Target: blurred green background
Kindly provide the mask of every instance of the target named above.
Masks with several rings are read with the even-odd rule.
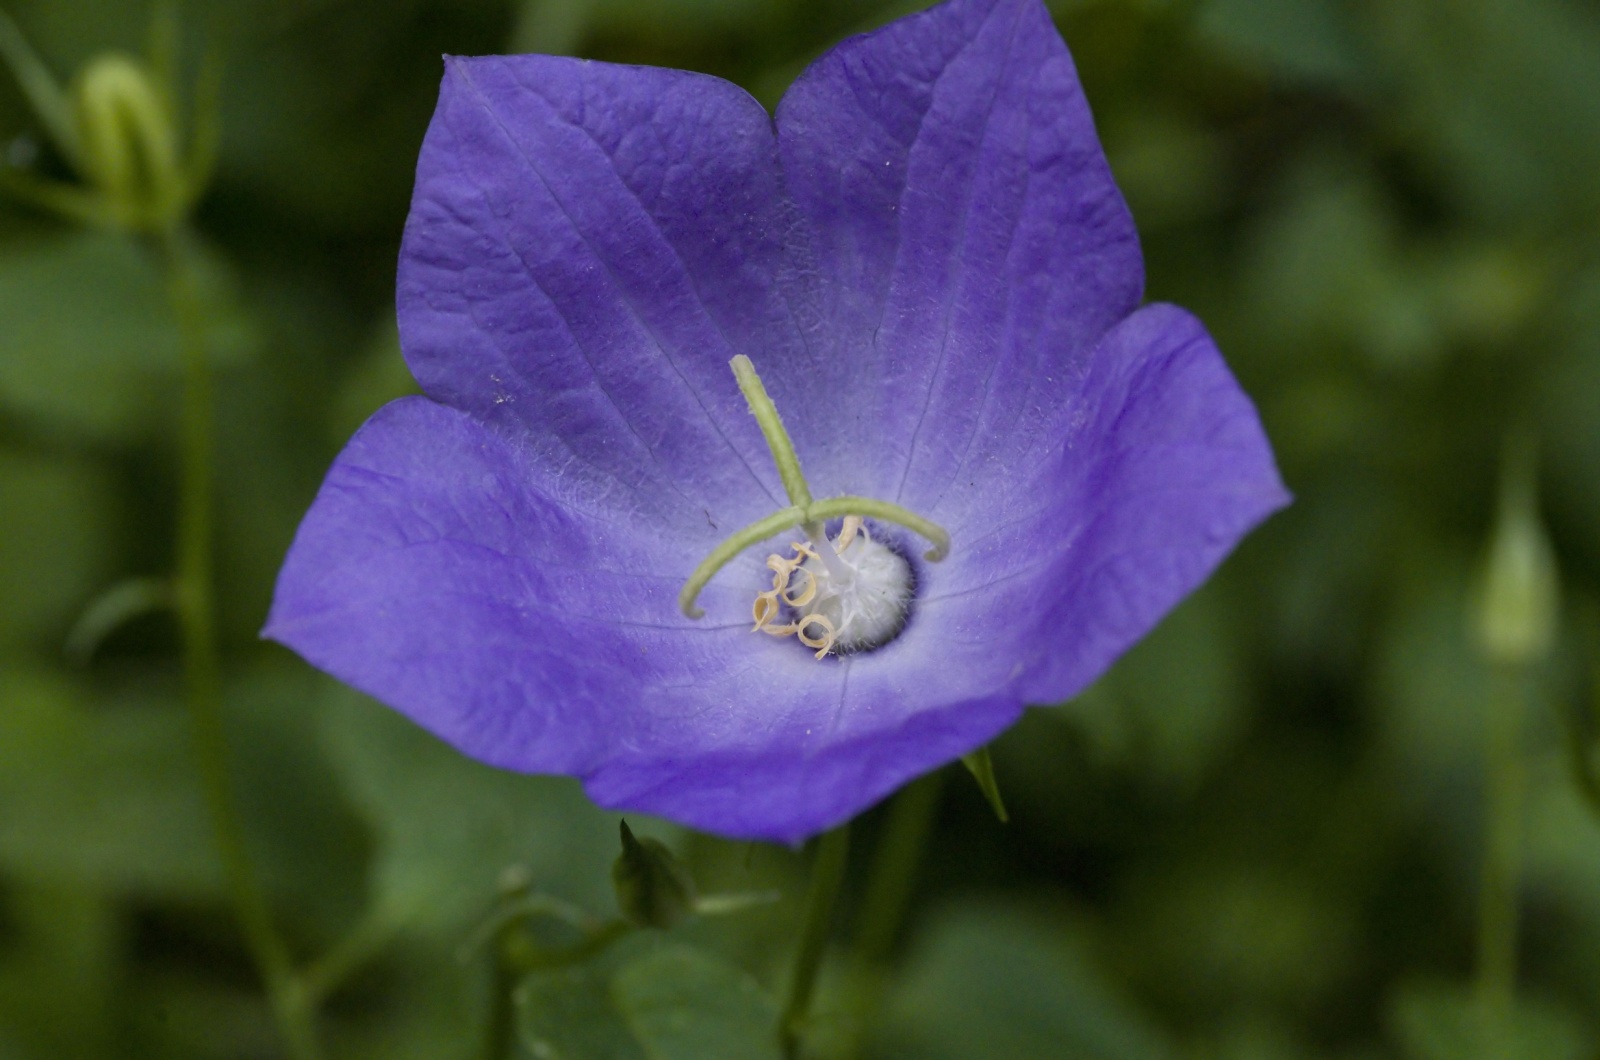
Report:
[[[809,1035],[820,1055],[914,1058],[1590,1058],[1600,1055],[1600,825],[1579,781],[1593,764],[1600,609],[1600,5],[1590,0],[1063,0],[1052,5],[1145,241],[1151,298],[1185,303],[1206,319],[1260,409],[1297,502],[1247,541],[1216,577],[1078,701],[1033,712],[993,750],[1012,821],[1002,826],[959,768],[920,792],[937,814],[903,923],[874,914],[874,847],[904,831],[879,809],[858,827],[844,911]],[[574,781],[502,775],[464,759],[257,637],[279,561],[331,458],[367,413],[412,387],[398,354],[391,301],[396,248],[444,54],[542,51],[695,69],[734,79],[770,106],[805,63],[837,39],[924,5],[830,0],[223,0],[178,11],[178,84],[193,84],[207,52],[222,56],[218,164],[193,220],[217,407],[217,575],[227,737],[246,845],[331,1057],[480,1057],[499,988],[481,935],[511,866],[525,886],[609,919],[617,818],[588,806]],[[286,1055],[227,897],[182,694],[179,625],[144,590],[173,569],[180,476],[181,339],[158,258],[143,240],[0,200],[0,1060],[115,1057],[250,1058]],[[636,820],[680,853],[706,892],[778,890],[777,902],[628,939],[596,960],[516,977],[511,999],[525,1057],[762,1057],[797,932],[807,862],[799,851],[735,845]],[[1562,578],[1559,637],[1507,680],[1477,646],[1472,629],[1505,438],[1518,429],[1535,441],[1541,512]],[[1516,1000],[1497,1043],[1474,1020],[1491,710],[1520,715],[1520,948]],[[5,0],[20,33],[63,83],[107,50],[145,54],[152,11],[130,0]],[[76,180],[10,72],[0,78],[0,174]],[[542,923],[542,944],[576,928]]]

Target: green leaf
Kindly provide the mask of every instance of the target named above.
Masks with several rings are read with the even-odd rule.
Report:
[[[675,946],[658,949],[622,966],[612,981],[612,995],[616,1006],[651,1060],[760,1060],[777,1058],[777,1006],[747,972],[701,951]]]
[[[536,1056],[564,1060],[777,1060],[777,1005],[746,972],[710,954],[679,945],[656,945],[643,940],[618,947],[609,958],[584,966],[528,975],[518,987],[516,999],[520,1035]]]
[[[1583,1060],[1593,1055],[1594,1042],[1583,1023],[1559,1007],[1525,998],[1520,999],[1504,1021],[1498,1024],[1480,1008],[1471,990],[1463,985],[1441,984],[1412,984],[1401,989],[1393,1000],[1390,1024],[1406,1060]]]
[[[0,806],[0,863],[37,876],[55,876],[103,887],[207,896],[220,893],[221,883],[210,827],[193,760],[187,714],[175,707],[131,706],[112,711],[91,711],[81,690],[59,677],[4,666],[0,674]]]
[[[1139,222],[1140,231],[1146,235],[1218,212],[1225,205],[1228,188],[1228,161],[1222,139],[1196,119],[1177,110],[1152,107],[1142,98],[1138,107],[1106,113],[1101,120],[1107,153],[1118,183]]]
[[[524,1044],[541,1060],[647,1060],[647,1056],[613,1005],[609,990],[610,975],[604,968],[588,965],[540,973],[527,977],[518,987],[515,996],[519,1033]]]
[[[1296,342],[1355,347],[1380,371],[1414,371],[1434,366],[1444,351],[1444,339],[1431,263],[1419,261],[1406,241],[1386,187],[1362,163],[1341,153],[1313,150],[1297,161],[1276,193],[1277,205],[1264,214],[1251,243],[1244,288],[1259,322],[1280,336],[1293,335]]]
[[[1600,819],[1578,790],[1563,754],[1537,755],[1529,770],[1523,872],[1524,887],[1545,901],[1557,901],[1581,913],[1568,930],[1548,944],[1572,953],[1586,963],[1593,961],[1600,935]],[[1541,704],[1536,701],[1527,704],[1535,718],[1539,718]]]
[[[70,231],[43,238],[16,240],[0,245],[0,378],[0,402],[22,413],[97,435],[118,435],[142,430],[177,402],[175,377],[183,359],[180,338],[157,261],[131,240],[108,232]],[[239,357],[253,344],[251,330],[234,304],[226,267],[209,258],[201,276],[206,300],[213,313],[207,337],[212,355],[222,361]]]
[[[1157,1060],[1174,1055],[1171,1046],[1143,1015],[1127,1003],[1057,923],[1012,909],[976,904],[949,909],[932,923],[912,954],[904,977],[891,999],[883,1036],[900,1054],[931,1060],[1013,1060],[1018,1057],[1072,1057],[1076,1060]]]
[[[47,131],[64,157],[75,164],[79,158],[80,146],[73,118],[71,103],[50,69],[36,53],[23,33],[4,10],[0,10],[0,58],[25,95],[36,118]]]
[[[1089,736],[1099,757],[1140,769],[1153,781],[1192,787],[1232,747],[1248,720],[1251,703],[1244,681],[1236,613],[1220,585],[1212,583],[1178,606],[1153,632],[1133,647],[1090,692],[1061,707],[1063,714]]]
[[[1466,843],[1476,844],[1479,807],[1466,793],[1475,791],[1482,773],[1485,743],[1484,722],[1489,706],[1490,671],[1469,641],[1468,608],[1471,598],[1469,566],[1465,559],[1428,561],[1418,555],[1410,564],[1410,576],[1394,590],[1393,613],[1380,639],[1373,675],[1373,690],[1379,726],[1376,735],[1380,752],[1402,785],[1398,794],[1416,799],[1438,816],[1432,824]]]
[[[1393,134],[1424,159],[1448,193],[1498,223],[1559,224],[1563,216],[1587,226],[1600,204],[1600,188],[1594,179],[1600,157],[1600,25],[1584,5],[1551,0],[1412,0],[1406,3],[1365,5],[1369,34],[1402,90],[1394,95],[1398,105],[1385,112],[1401,119]]]
[[[59,650],[72,619],[109,575],[106,557],[111,549],[110,500],[107,480],[93,468],[68,462],[0,453],[0,585],[0,651],[23,645],[49,657]],[[6,362],[6,353],[0,352],[0,366]]]
[[[1344,863],[1310,872],[1297,867],[1272,865],[1260,844],[1240,844],[1238,826],[1207,825],[1188,841],[1196,847],[1189,857],[1167,861],[1127,887],[1114,936],[1123,956],[1120,966],[1137,975],[1141,984],[1183,982],[1182,995],[1190,1004],[1221,1010],[1233,1005],[1286,1011],[1329,996],[1347,978],[1359,951],[1355,912],[1341,887]],[[1227,781],[1253,791],[1263,778],[1245,766]],[[1302,798],[1280,783],[1275,790],[1289,805],[1290,821],[1306,821],[1295,805]],[[1283,828],[1269,822],[1275,812],[1252,806],[1238,812],[1258,814],[1255,828]],[[1299,828],[1315,833],[1319,825],[1300,823]]]
[[[329,440],[341,447],[368,418],[386,403],[399,397],[422,393],[401,353],[397,324],[392,313],[386,313],[354,364],[350,366],[343,378],[331,407]]]
[[[1344,6],[1333,0],[1212,0],[1202,8],[1195,26],[1201,40],[1242,62],[1297,81],[1330,84],[1354,90],[1371,87],[1370,67]]]
[[[223,887],[212,822],[202,789],[189,711],[173,698],[121,689],[113,703],[97,702],[86,687],[50,672],[0,665],[0,867],[121,892],[195,900],[221,898]],[[249,670],[225,689],[229,766],[254,870],[273,898],[293,909],[297,924],[332,932],[355,914],[361,891],[361,833],[307,734],[308,673],[278,667]]]
[[[490,908],[503,870],[521,865],[536,889],[571,899],[590,908],[604,908],[610,904],[608,877],[615,841],[615,819],[591,805],[571,779],[522,775],[492,768],[462,755],[398,714],[370,700],[342,690],[335,693],[324,718],[328,747],[353,799],[376,828],[379,844],[373,876],[374,900],[387,913],[421,930],[456,935]]]
[[[1000,822],[1005,823],[1010,820],[999,789],[992,758],[989,749],[986,745],[975,752],[962,756],[962,761],[973,777]]]
[[[121,912],[108,894],[55,878],[33,879],[13,875],[7,879],[7,944],[0,948],[0,1057],[108,1057],[116,1039],[115,1000],[121,984],[120,963],[122,947]],[[13,1031],[31,1048],[8,1053],[3,1037],[5,1030]]]
[[[1590,542],[1600,540],[1600,433],[1594,429],[1594,411],[1600,391],[1600,268],[1592,263],[1584,273],[1574,279],[1565,300],[1553,309],[1556,358],[1536,380],[1535,403],[1527,421],[1539,425],[1541,456],[1548,466],[1552,497],[1558,496],[1577,521],[1575,532]]]

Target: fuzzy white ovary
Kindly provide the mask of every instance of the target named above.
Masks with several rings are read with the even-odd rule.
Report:
[[[862,532],[849,541],[841,552],[831,543],[813,548],[813,555],[799,568],[815,579],[816,593],[807,603],[794,609],[801,622],[812,616],[822,616],[832,625],[834,652],[849,652],[879,646],[896,636],[905,621],[913,590],[913,573],[907,559]]]

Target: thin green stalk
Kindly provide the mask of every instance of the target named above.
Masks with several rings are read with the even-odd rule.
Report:
[[[820,841],[812,872],[803,919],[802,930],[787,1000],[779,1020],[779,1039],[786,1060],[795,1060],[800,1056],[801,1030],[806,1020],[834,917],[836,901],[844,879],[849,843],[849,826],[848,822],[824,834]]]
[[[854,1007],[847,1042],[841,1052],[846,1058],[858,1055],[865,1032],[883,997],[885,964],[904,923],[918,872],[937,811],[945,772],[938,769],[906,786],[894,797],[868,875],[854,940],[848,995]]]
[[[76,168],[81,161],[82,154],[69,98],[14,22],[4,10],[0,8],[0,61],[10,67],[18,85],[33,111],[62,155]]]
[[[514,925],[506,925],[497,935],[492,946],[490,994],[489,999],[490,1010],[486,1021],[482,1060],[510,1060],[515,1039],[515,1002],[513,993],[517,980],[517,971],[507,950],[507,934]]]
[[[310,1008],[296,982],[286,946],[273,928],[266,900],[252,872],[232,782],[222,715],[221,661],[215,624],[213,592],[214,434],[213,384],[205,336],[205,308],[196,275],[195,252],[187,233],[175,229],[161,235],[159,245],[182,338],[184,366],[180,499],[177,538],[176,604],[182,639],[186,698],[191,715],[203,787],[230,896],[248,947],[262,977],[290,1056],[297,1060],[315,1060],[320,1055]]]
[[[328,950],[298,972],[299,992],[308,1011],[313,1012],[351,977],[373,959],[395,936],[398,926],[394,918],[382,907],[363,918]]]
[[[584,963],[598,956],[614,943],[639,929],[622,918],[591,922],[581,928],[583,936],[577,943],[555,950],[547,949],[537,943],[526,929],[527,921],[534,915],[552,915],[574,925],[589,918],[580,913],[576,919],[566,914],[576,910],[560,900],[540,895],[530,895],[528,903],[520,903],[494,922],[491,949],[490,1009],[485,1025],[482,1060],[511,1060],[516,1034],[516,989],[521,979],[530,973],[568,967]]]
[[[878,849],[871,865],[858,921],[860,927],[855,939],[855,958],[861,965],[878,966],[886,959],[901,929],[937,809],[943,784],[944,770],[936,770],[913,782],[898,793],[891,803]]]
[[[1487,719],[1487,768],[1485,821],[1485,849],[1479,898],[1478,927],[1477,1001],[1487,1031],[1498,1035],[1504,1033],[1514,1000],[1517,960],[1518,902],[1525,781],[1525,766],[1521,744],[1521,717],[1526,705],[1523,669],[1503,667],[1496,674]]]
[[[1596,759],[1596,742],[1595,719],[1600,717],[1600,652],[1591,653],[1591,677],[1588,694],[1591,702],[1576,701],[1567,713],[1567,722],[1565,734],[1569,768],[1576,787],[1592,815],[1600,818],[1600,763]]]

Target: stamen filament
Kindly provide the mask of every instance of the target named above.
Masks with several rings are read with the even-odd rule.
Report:
[[[812,545],[812,549],[831,577],[837,580],[848,580],[849,573],[845,565],[839,558],[839,553],[843,549],[835,543],[829,544],[823,520],[808,520],[803,529]]]
[[[854,496],[842,496],[813,502],[804,508],[797,506],[782,509],[741,529],[718,545],[692,572],[679,593],[680,610],[689,618],[699,619],[705,613],[695,605],[699,593],[715,574],[747,548],[797,526],[805,526],[808,536],[818,543],[814,547],[819,559],[826,564],[834,550],[827,542],[821,526],[828,518],[856,516],[870,517],[906,527],[933,543],[934,547],[923,554],[928,562],[939,562],[947,554],[950,543],[949,533],[936,524],[892,503]]]
[[[749,358],[741,354],[731,358],[730,364],[740,389],[746,398],[750,411],[756,419],[770,450],[791,504],[803,509],[811,504],[812,498],[792,443],[779,414]]]
[[[859,496],[840,496],[813,502],[805,510],[806,521],[823,521],[835,517],[861,516],[899,525],[914,532],[935,545],[923,557],[929,562],[939,562],[948,554],[950,539],[949,533],[937,524],[893,503]]]

